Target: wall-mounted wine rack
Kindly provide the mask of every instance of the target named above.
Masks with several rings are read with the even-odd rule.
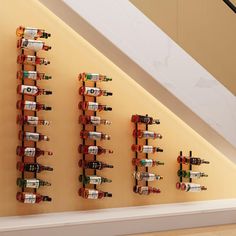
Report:
[[[135,123],[135,128],[133,131],[133,135],[135,139],[135,144],[133,144],[131,148],[135,153],[135,158],[133,158],[132,163],[135,167],[134,174],[133,174],[135,182],[133,189],[133,192],[142,195],[148,195],[151,193],[160,193],[160,189],[156,187],[149,186],[149,181],[160,180],[164,177],[149,172],[149,168],[160,165],[164,165],[164,163],[153,159],[149,159],[149,154],[159,152],[163,152],[162,148],[154,147],[149,145],[149,139],[157,139],[157,138],[161,139],[162,135],[153,131],[148,131],[148,125],[155,124],[160,124],[160,120],[151,118],[147,115],[132,115],[131,122]],[[145,143],[140,144],[141,139],[145,140]],[[142,159],[144,156],[145,154],[145,159]],[[145,185],[142,184],[145,182]]]
[[[113,168],[113,166],[97,160],[97,155],[108,153],[113,153],[113,151],[104,149],[103,147],[97,145],[97,140],[110,140],[110,135],[105,134],[97,130],[97,126],[103,124],[109,125],[111,122],[107,120],[101,119],[101,117],[96,114],[102,110],[111,112],[112,108],[105,105],[102,105],[97,102],[97,96],[110,96],[113,94],[97,87],[97,83],[106,81],[110,81],[111,79],[105,76],[99,74],[91,73],[80,73],[79,76],[79,81],[82,81],[82,85],[79,90],[79,94],[82,96],[82,100],[79,104],[79,109],[83,110],[79,118],[79,123],[82,124],[82,129],[80,135],[82,142],[79,146],[78,150],[82,157],[79,162],[79,166],[83,169],[82,175],[79,176],[79,180],[82,184],[82,188],[79,188],[78,195],[86,199],[100,199],[106,197],[112,197],[112,193],[102,191],[97,189],[97,185],[107,182],[111,182],[111,180],[101,176],[99,170],[99,175],[97,175],[98,170],[105,168]],[[87,184],[90,187],[86,187]]]
[[[205,161],[205,160],[198,157],[192,157],[192,151],[189,151],[189,156],[183,156],[183,154],[181,150],[180,153],[177,159],[177,161],[179,164],[179,169],[177,173],[179,180],[176,184],[176,188],[186,192],[198,192],[203,191],[208,189],[206,187],[196,183],[192,183],[192,179],[198,179],[202,177],[207,177],[208,175],[203,172],[197,171],[193,171],[192,169],[194,165],[209,164],[209,161]],[[183,179],[187,180],[187,182],[183,182]]]
[[[37,173],[38,173],[44,170],[52,171],[53,168],[39,164],[37,160],[38,157],[45,154],[52,155],[52,151],[46,151],[42,150],[37,147],[37,142],[43,140],[47,141],[50,139],[45,135],[38,133],[38,126],[43,125],[50,125],[49,121],[45,120],[38,116],[38,111],[43,110],[51,110],[51,108],[37,101],[37,96],[41,94],[46,95],[51,95],[52,92],[38,87],[37,81],[42,80],[48,80],[52,77],[39,72],[37,66],[51,64],[47,59],[39,57],[37,52],[40,50],[44,50],[48,51],[52,47],[46,46],[44,42],[37,38],[42,38],[46,39],[51,36],[50,34],[41,29],[19,26],[16,31],[18,38],[17,44],[18,52],[17,62],[19,66],[17,73],[17,79],[19,83],[17,87],[17,93],[21,96],[21,100],[17,100],[17,109],[21,112],[17,117],[17,123],[19,124],[20,130],[18,136],[21,143],[16,149],[16,153],[22,160],[17,162],[17,168],[21,173],[21,177],[17,178],[17,184],[22,190],[18,191],[16,197],[18,201],[25,203],[38,203],[42,201],[52,201],[51,197],[42,195],[37,193],[37,189],[42,186],[48,186],[52,185],[48,182],[38,178]]]

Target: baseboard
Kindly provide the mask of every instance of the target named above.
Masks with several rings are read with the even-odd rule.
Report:
[[[236,199],[225,199],[223,200],[218,200],[180,203],[143,206],[96,210],[73,212],[55,213],[35,215],[24,216],[4,217],[0,218],[0,235],[9,236],[31,236],[54,235],[59,236],[63,235],[74,236],[82,235],[80,236],[101,235],[106,236],[142,233],[188,228],[228,224],[236,223]]]

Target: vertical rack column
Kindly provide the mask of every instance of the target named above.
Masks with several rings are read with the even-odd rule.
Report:
[[[51,201],[52,199],[48,196],[44,196],[38,193],[37,190],[40,186],[48,186],[52,185],[48,182],[38,178],[37,173],[46,170],[52,172],[53,168],[37,163],[37,157],[47,154],[52,155],[52,151],[45,151],[38,148],[36,143],[39,141],[49,141],[48,136],[38,133],[37,128],[38,125],[50,125],[49,121],[39,118],[37,111],[42,110],[51,110],[51,107],[47,107],[46,105],[38,103],[37,98],[38,95],[51,95],[53,91],[51,91],[38,87],[37,80],[48,80],[52,77],[37,71],[37,64],[44,65],[50,64],[50,62],[44,58],[38,57],[37,52],[40,50],[48,51],[52,47],[45,45],[44,41],[36,40],[39,38],[47,38],[51,36],[50,34],[45,32],[45,30],[29,27],[19,26],[16,31],[16,35],[18,36],[17,47],[20,53],[17,57],[17,63],[21,65],[20,71],[17,71],[17,78],[20,83],[17,87],[17,93],[21,95],[21,100],[17,100],[17,109],[21,110],[21,115],[17,115],[17,123],[21,126],[18,137],[21,141],[21,146],[18,145],[16,149],[16,154],[21,157],[21,161],[17,161],[17,168],[21,173],[21,178],[17,178],[17,185],[21,188],[21,192],[17,192],[16,199],[21,202],[34,204],[43,201]]]
[[[146,122],[145,126],[145,130],[148,131],[148,125]],[[148,145],[148,139],[145,139],[145,145],[149,146]],[[149,168],[147,167],[149,166],[145,167],[146,172],[148,173]],[[148,159],[148,153],[145,154],[146,159]],[[148,188],[148,181],[146,181],[146,185]],[[146,117],[148,117],[148,114],[146,114]]]
[[[37,148],[37,142],[34,142],[34,147],[36,151]],[[34,133],[37,133],[37,126],[34,126]],[[34,163],[37,163],[37,158],[35,154],[34,159]],[[34,178],[37,179],[37,173],[35,170],[34,174]],[[32,67],[34,67],[34,71],[37,71],[37,67],[36,64]],[[34,102],[37,103],[37,96],[34,96]],[[38,117],[37,114],[37,110],[34,111],[34,116],[37,117]],[[35,80],[33,82],[35,87],[36,85],[37,87],[37,80]],[[36,195],[37,191],[37,188],[34,188],[34,192]],[[35,59],[37,56],[37,52],[34,52]]]
[[[84,153],[82,153],[82,157],[84,162],[86,161],[86,154]],[[85,96],[83,93],[82,97],[82,101],[85,103],[86,101]],[[83,142],[82,140],[83,145],[86,145],[86,141],[84,137],[82,138]],[[86,176],[86,171],[84,166],[83,169],[83,176]],[[82,130],[85,130],[86,126],[83,122],[82,126]],[[86,115],[84,108],[82,112],[83,116],[85,116],[85,113]],[[82,85],[85,86],[85,82],[83,80]],[[83,188],[85,188],[85,184],[83,181]]]
[[[133,132],[133,135],[135,139],[135,143],[130,147],[135,154],[135,158],[133,158],[132,163],[134,166],[134,175],[133,173],[135,184],[133,188],[133,192],[142,195],[148,195],[151,193],[160,193],[160,190],[161,189],[149,186],[149,181],[161,180],[163,177],[154,173],[149,173],[150,167],[161,165],[165,163],[149,158],[149,154],[154,153],[160,152],[164,151],[161,148],[150,146],[148,140],[149,138],[153,139],[162,138],[162,135],[153,131],[148,130],[149,125],[156,124],[160,124],[160,121],[158,119],[154,119],[146,114],[145,116],[136,114],[131,116],[131,122],[135,123],[135,128]],[[142,146],[138,140],[140,139],[145,139],[145,142],[142,142]],[[145,159],[142,159],[144,153],[145,155]],[[144,183],[145,180],[145,185]]]
[[[194,179],[199,179],[203,177],[208,177],[208,175],[203,172],[197,171],[193,171],[192,169],[194,164],[198,166],[202,164],[209,164],[209,161],[205,161],[205,160],[198,157],[193,157],[192,155],[192,151],[189,151],[189,156],[183,156],[183,154],[181,150],[180,153],[177,159],[177,160],[179,164],[179,169],[177,172],[177,174],[179,178],[179,182],[176,183],[176,188],[183,191],[188,192],[200,192],[207,189],[206,187],[201,185],[202,184],[192,183],[193,178]],[[188,182],[183,182],[183,179],[188,179]],[[186,166],[185,168],[183,167]]]
[[[95,163],[97,160],[97,156],[95,153],[94,158]],[[97,146],[97,142],[95,138],[94,141],[94,146]],[[96,104],[97,100],[97,98],[95,95],[94,97],[94,101]],[[95,118],[97,114],[97,112],[96,111],[97,110],[93,111]],[[94,170],[94,174],[96,177],[97,173],[97,171],[95,168]],[[96,82],[94,80],[94,88],[98,87],[97,86]],[[94,127],[94,132],[98,131],[97,130],[96,126],[92,126]],[[94,186],[93,186],[95,190],[97,189],[97,185],[95,183]]]
[[[24,155],[21,156],[21,160],[24,164],[25,160]],[[26,116],[25,115],[24,109],[21,110],[22,117]],[[22,139],[21,144],[23,148],[25,145],[24,139]],[[24,133],[25,128],[24,130],[24,122],[21,126],[22,133],[23,131]],[[25,100],[24,92],[23,94],[22,92],[21,99],[24,100]],[[23,85],[25,84],[24,81],[24,76],[21,81],[22,86]],[[22,171],[21,176],[23,180],[24,178],[24,171]],[[21,49],[21,55],[24,55],[24,49]],[[21,65],[21,70],[24,71],[24,64]],[[25,189],[24,187],[24,185],[21,190],[23,193]]]
[[[192,165],[190,161],[189,164],[189,171],[192,171]],[[189,151],[189,157],[191,160],[192,155],[192,151]],[[192,180],[191,176],[189,176],[189,177],[189,181],[191,184]]]
[[[94,73],[80,73],[79,76],[79,81],[82,81],[82,85],[79,89],[79,93],[83,98],[81,102],[79,102],[79,107],[82,111],[82,115],[80,115],[79,119],[79,123],[82,124],[82,129],[80,135],[83,141],[79,146],[78,151],[82,154],[82,158],[78,164],[82,169],[82,175],[79,176],[79,181],[82,182],[82,188],[79,188],[78,195],[86,199],[100,199],[106,197],[112,197],[112,194],[108,192],[104,192],[96,188],[100,185],[107,182],[108,183],[113,181],[100,175],[102,169],[107,168],[113,168],[113,165],[110,165],[98,160],[97,155],[113,153],[113,151],[104,148],[98,145],[97,140],[110,140],[110,135],[105,134],[97,130],[97,126],[106,125],[112,124],[107,120],[100,118],[102,117],[97,116],[97,112],[106,111],[110,111],[113,109],[106,105],[102,105],[97,102],[97,96],[111,96],[112,93],[97,87],[97,82],[111,81],[112,79],[102,75]],[[86,142],[86,140],[92,140],[92,146],[90,142]],[[87,99],[90,97],[91,99]]]

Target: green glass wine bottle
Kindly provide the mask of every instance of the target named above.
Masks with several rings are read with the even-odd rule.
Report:
[[[89,176],[81,175],[79,177],[79,181],[83,183],[84,184],[96,184],[109,183],[113,181],[109,179],[104,177],[93,175]]]

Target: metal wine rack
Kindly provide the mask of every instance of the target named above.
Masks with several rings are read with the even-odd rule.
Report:
[[[142,180],[139,181],[138,179],[134,177],[135,182],[134,183],[133,192],[136,193],[140,193],[137,191],[138,187],[143,186],[143,183],[144,181]],[[140,123],[140,125],[137,121],[135,124],[135,132],[137,135],[137,131],[142,127],[145,127],[145,131],[148,131],[148,124],[146,123]],[[151,167],[138,167],[138,165],[135,165],[134,169],[136,173],[140,170],[142,171],[144,168],[146,173],[147,172],[148,173],[150,168],[153,168]],[[143,156],[143,153],[139,153],[138,151],[135,151],[135,158],[138,159],[138,158]],[[135,145],[140,145],[138,137],[136,134],[135,141]],[[145,145],[149,145],[149,143],[148,138],[145,138]],[[149,153],[144,153],[146,159],[149,159]],[[146,187],[150,186],[149,185],[149,181],[145,181],[145,184]],[[145,116],[145,117],[149,117],[147,113]],[[157,189],[160,191],[158,187]],[[142,144],[143,146],[143,143]]]
[[[79,153],[82,154],[82,160],[85,161],[97,161],[97,155],[93,154],[91,154]],[[90,111],[83,109],[82,110],[82,114],[83,116],[87,115],[96,117],[97,116],[97,112],[96,110]],[[89,131],[97,132],[97,127],[96,125],[86,124],[82,124],[82,131],[83,131],[87,130],[87,128],[92,126],[93,127],[91,131],[90,129]],[[82,167],[82,171],[83,177],[86,176],[87,173],[92,171],[94,176],[97,176],[97,171],[96,169],[92,170],[89,170],[84,167]],[[95,88],[97,87],[97,82],[93,81],[82,81],[82,86],[86,86],[87,85],[86,82],[90,83],[89,84],[89,86],[91,86]],[[97,190],[97,184],[91,184],[86,184],[82,181],[79,182],[82,182],[82,187],[85,188],[86,188],[87,185],[89,185],[89,189],[91,189]],[[90,138],[83,138],[81,137],[83,145],[91,145],[91,140],[88,139]],[[91,99],[85,94],[82,95],[82,102],[91,102]],[[92,102],[97,103],[97,96],[93,96],[92,98]],[[94,139],[92,144],[93,146],[97,146],[97,141],[98,140]],[[89,156],[93,156],[93,159],[89,158]],[[99,174],[101,171],[102,170],[99,170]],[[91,185],[94,187],[92,189],[91,186]],[[98,82],[101,83],[101,82],[102,81]],[[88,142],[90,143],[88,144],[87,142]]]
[[[19,46],[19,51],[17,57],[17,62],[19,65],[18,69],[21,69],[22,72],[27,71],[31,71],[38,72],[37,70],[37,66],[36,59],[38,55],[39,54],[35,51],[31,49],[24,49],[24,47]],[[21,147],[31,147],[35,148],[35,155],[32,159],[32,157],[25,157],[24,153],[20,156],[23,163],[37,163],[37,156],[36,154],[37,142],[33,141],[25,141],[23,136],[22,138],[21,145]],[[37,86],[37,79],[33,80],[26,78],[22,75],[22,78],[17,80],[21,83],[17,83],[20,85],[24,85]],[[26,131],[30,132],[37,133],[37,125],[33,125],[33,126],[26,124],[23,123],[20,127],[20,129],[22,132]],[[32,111],[28,110],[25,111],[24,108],[21,107],[21,115],[23,120],[25,116],[33,116],[37,118],[38,114],[37,110]],[[22,179],[29,178],[33,178],[37,179],[37,172],[28,172],[22,171],[21,176]],[[37,103],[37,96],[30,96],[26,94],[25,95],[24,92],[21,95],[21,100],[23,101],[27,100],[28,101],[32,101]],[[24,56],[35,56],[35,64],[28,63],[22,59],[18,59],[20,58],[24,58]],[[34,188],[22,187],[20,192],[25,192],[26,188],[28,193],[32,192],[33,193],[37,194],[37,188]],[[18,40],[23,40],[24,39],[23,35],[22,37],[18,37]],[[30,198],[27,203],[32,203]],[[48,201],[51,201],[51,198],[48,197]],[[51,106],[50,108],[49,106],[47,110],[51,110]],[[47,64],[51,63],[49,62],[49,60]]]
[[[178,173],[184,171],[190,171],[191,173],[192,169],[193,165],[192,166],[191,162],[183,164],[181,160],[179,162],[179,168]],[[181,174],[179,177],[179,182],[176,183],[176,187],[177,189],[181,189],[181,186],[183,182],[183,179],[185,179],[189,182],[186,183],[192,183],[192,177],[188,176],[190,177],[183,177]],[[189,161],[191,157],[192,159],[192,151],[189,151],[189,157],[183,156],[183,152],[181,150],[178,158],[182,159],[183,158],[189,158]],[[204,186],[200,186],[202,187],[198,186],[203,190],[207,190],[208,189]],[[204,163],[207,164],[209,164],[209,162]],[[185,169],[184,167],[185,165]]]

